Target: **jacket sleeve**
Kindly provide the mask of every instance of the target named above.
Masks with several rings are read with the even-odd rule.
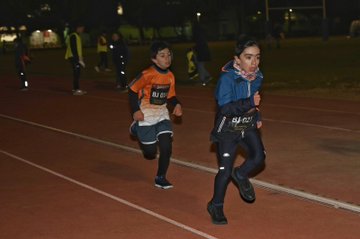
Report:
[[[176,98],[178,97],[174,96],[170,98],[166,101],[170,104],[170,105],[174,107],[178,104],[182,105],[181,104],[181,102]]]
[[[130,107],[131,112],[133,115],[136,111],[140,110],[139,104],[138,101],[138,94],[129,88],[128,92]]]
[[[78,53],[77,48],[76,36],[74,35],[73,34],[70,38],[70,46],[73,56],[75,60],[79,61],[79,57]]]
[[[216,91],[216,98],[219,109],[221,114],[228,117],[241,115],[248,111],[255,106],[254,101],[253,103],[253,98],[238,99],[237,100],[233,94],[234,90],[233,89],[234,86],[225,79],[227,78],[224,78],[219,81]]]
[[[230,102],[221,106],[219,104],[219,107],[221,114],[229,117],[242,115],[254,107],[253,103],[252,103],[250,98],[245,98],[247,99],[242,99],[232,102]]]

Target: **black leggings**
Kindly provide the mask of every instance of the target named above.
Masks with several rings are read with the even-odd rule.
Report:
[[[143,152],[144,157],[149,160],[152,160],[156,158],[157,152],[157,147],[159,147],[159,154],[158,167],[157,176],[166,176],[166,173],[168,169],[170,163],[170,159],[172,152],[172,138],[170,133],[163,133],[165,134],[160,134],[158,137],[158,142],[153,144],[141,144],[140,142],[140,146]]]
[[[80,76],[81,70],[81,68],[79,62],[74,58],[70,58],[70,62],[72,67],[73,75],[73,90],[78,90],[80,88],[79,83]]]
[[[97,66],[101,68],[101,67],[108,68],[108,65],[107,52],[99,52],[100,60]]]
[[[119,85],[124,88],[127,86],[127,80],[125,72],[125,62],[121,62],[121,61],[119,62],[114,62],[114,64],[116,68],[116,81],[117,85]]]
[[[217,143],[217,154],[219,166],[218,172],[215,178],[214,187],[213,203],[218,204],[222,204],[224,201],[226,190],[231,177],[231,175],[237,154],[237,149],[240,145],[246,152],[247,156],[245,160],[242,165],[238,167],[238,174],[244,177],[249,177],[250,174],[253,173],[263,167],[265,158],[265,153],[263,144],[258,130],[254,129],[246,132],[243,139],[240,134],[239,137],[234,140],[224,140]]]
[[[22,88],[26,88],[28,86],[26,85],[27,79],[25,69],[25,67],[21,66],[18,69],[18,76],[21,82],[21,86]]]

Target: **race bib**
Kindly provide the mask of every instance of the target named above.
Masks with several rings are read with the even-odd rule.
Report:
[[[241,116],[227,117],[224,116],[217,124],[217,133],[228,132],[242,132],[246,130],[247,129],[252,128],[256,126],[256,111],[257,110],[253,109]]]
[[[165,85],[152,85],[150,99],[150,104],[158,105],[162,105],[166,103],[167,101],[167,97],[169,92],[170,86],[169,84]]]
[[[246,116],[241,116],[229,118],[227,122],[227,127],[229,131],[243,131],[248,128],[249,128],[254,125],[255,121],[255,115],[250,115]]]

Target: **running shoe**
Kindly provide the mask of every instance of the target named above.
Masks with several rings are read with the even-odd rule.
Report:
[[[78,96],[84,95],[88,92],[79,89],[78,90],[74,90],[73,93],[73,95]]]
[[[168,189],[173,188],[173,185],[164,177],[166,176],[156,176],[155,181],[155,185],[156,187],[164,189]]]
[[[237,185],[241,198],[246,202],[251,203],[255,201],[255,192],[253,187],[250,181],[247,177],[241,177],[236,173],[237,168],[235,168],[232,173],[232,177],[235,181]]]
[[[207,210],[211,217],[212,221],[213,224],[220,225],[224,225],[228,223],[227,219],[224,214],[223,209],[223,205],[215,205],[211,200],[207,205]]]

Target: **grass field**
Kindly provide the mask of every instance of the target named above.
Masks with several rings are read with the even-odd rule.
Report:
[[[326,98],[339,98],[355,100],[360,100],[360,39],[348,39],[344,37],[332,37],[327,43],[318,38],[286,39],[282,41],[280,49],[268,48],[265,42],[261,42],[262,46],[262,53],[261,68],[265,76],[264,91],[279,94],[308,96]],[[39,75],[52,77],[57,76],[71,78],[70,64],[64,60],[64,49],[31,50],[33,61],[28,68],[29,81],[31,82],[31,77]],[[232,58],[234,42],[209,42],[213,60],[206,65],[212,76],[216,79],[223,64]],[[191,43],[173,44],[174,58],[172,69],[176,75],[178,84],[196,84],[196,82],[188,80],[187,74],[186,49],[190,47]],[[128,76],[131,80],[146,66],[150,64],[148,46],[130,46],[131,59],[128,68]],[[84,52],[86,65],[87,65],[82,74],[82,80],[99,80],[114,81],[114,72],[106,73],[96,73],[93,68],[98,60],[95,48],[86,48]],[[0,56],[0,76],[14,74],[14,61],[12,51]],[[111,67],[111,56],[109,60]],[[215,79],[212,84],[216,83]]]

